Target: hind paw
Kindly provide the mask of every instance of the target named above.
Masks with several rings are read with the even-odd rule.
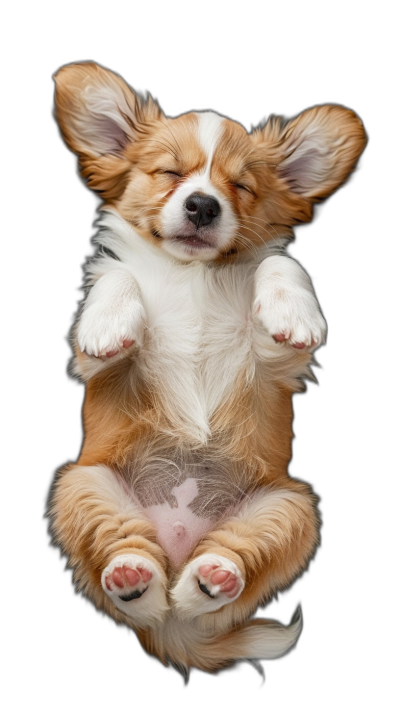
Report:
[[[151,561],[146,558],[133,554],[124,554],[113,559],[103,571],[101,579],[102,586],[104,591],[118,609],[134,619],[136,624],[149,624],[154,620],[162,620],[165,612],[168,608],[165,591],[165,577]]]
[[[220,593],[224,593],[227,598],[231,599],[237,596],[241,588],[239,577],[235,573],[230,570],[226,570],[222,565],[212,564],[207,563],[198,567],[198,572],[199,576],[198,583],[200,590],[212,598],[217,597]]]
[[[152,572],[145,568],[138,565],[134,568],[128,567],[127,563],[122,565],[116,565],[111,572],[107,572],[110,567],[106,569],[104,581],[107,589],[110,593],[114,592],[122,601],[127,602],[140,597],[145,593],[148,588],[147,583],[152,579]]]
[[[235,600],[241,593],[245,584],[242,576],[236,565],[226,558],[212,554],[205,554],[195,559],[185,567],[179,580],[171,594],[177,610],[186,617],[194,617],[201,614],[218,610],[225,605]]]

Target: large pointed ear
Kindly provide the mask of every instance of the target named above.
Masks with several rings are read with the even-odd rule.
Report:
[[[313,202],[326,197],[342,184],[354,168],[359,157],[365,147],[367,139],[362,122],[353,111],[337,105],[324,105],[308,109],[294,119],[285,123],[279,118],[274,117],[269,120],[262,131],[264,141],[269,144],[278,175],[291,191]]]
[[[81,172],[91,187],[107,196],[115,185],[128,170],[127,149],[138,137],[142,136],[161,115],[161,111],[157,103],[149,96],[143,97],[134,92],[118,75],[92,62],[87,62],[63,66],[54,76],[56,87],[55,95],[56,117],[65,140],[70,149],[78,154]]]

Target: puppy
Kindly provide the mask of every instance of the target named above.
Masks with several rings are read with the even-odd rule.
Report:
[[[53,538],[68,557],[76,585],[102,610],[135,630],[145,650],[186,673],[193,666],[212,672],[239,659],[279,657],[294,645],[301,631],[300,610],[288,626],[250,616],[305,570],[319,542],[317,499],[308,485],[288,477],[292,435],[292,393],[302,389],[317,347],[324,342],[326,326],[307,273],[284,252],[295,224],[312,220],[313,204],[329,195],[349,176],[367,141],[362,123],[352,111],[332,104],[310,108],[289,122],[274,116],[249,133],[239,124],[213,112],[191,112],[172,119],[165,116],[154,98],[133,92],[119,76],[91,62],[62,67],[56,74],[56,117],[67,146],[78,155],[81,175],[103,200],[95,256],[86,263],[85,296],[73,329],[73,373],[87,384],[83,413],[85,437],[79,459],[58,472],[49,501]]]

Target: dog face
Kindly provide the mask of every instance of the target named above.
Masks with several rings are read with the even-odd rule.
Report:
[[[362,123],[353,112],[340,106],[326,105],[307,110],[288,123],[275,116],[249,133],[241,125],[214,112],[193,112],[174,118],[166,117],[151,96],[142,97],[129,88],[119,76],[91,62],[62,67],[56,75],[56,115],[66,143],[79,157],[81,173],[90,187],[100,193],[106,205],[115,208],[140,235],[179,260],[227,261],[244,254],[254,254],[265,244],[274,241],[279,247],[292,237],[292,225],[312,219],[313,202],[326,197],[341,184],[352,170],[366,142]]]

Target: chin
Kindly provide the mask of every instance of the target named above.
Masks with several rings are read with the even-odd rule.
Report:
[[[53,539],[68,557],[77,587],[103,612],[134,630],[145,650],[187,674],[192,666],[212,673],[238,660],[272,658],[286,654],[296,643],[303,625],[299,608],[286,625],[252,615],[293,582],[307,568],[319,545],[320,517],[313,488],[288,474],[292,451],[292,398],[311,376],[315,351],[325,342],[326,324],[309,276],[286,252],[296,224],[312,220],[314,204],[332,194],[351,174],[367,142],[362,122],[352,110],[333,104],[311,107],[291,119],[273,116],[249,132],[241,124],[214,111],[191,111],[174,118],[166,116],[153,96],[136,93],[120,76],[92,62],[67,65],[56,72],[56,118],[65,142],[78,158],[81,177],[102,198],[94,254],[85,265],[84,297],[71,332],[72,373],[86,385],[83,413],[84,442],[78,459],[59,470],[51,491],[49,509]]]

